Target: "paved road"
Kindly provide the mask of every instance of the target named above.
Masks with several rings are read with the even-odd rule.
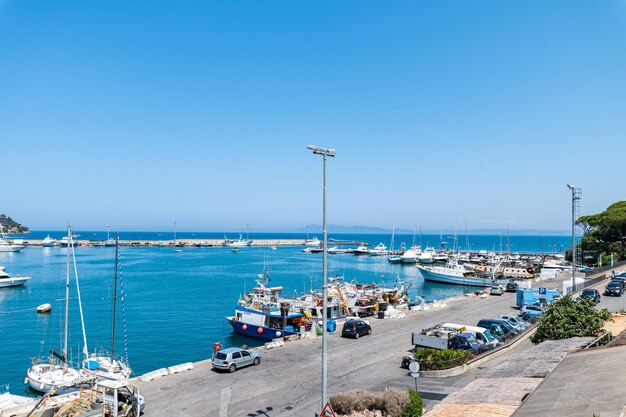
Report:
[[[312,416],[320,407],[321,340],[289,342],[283,347],[263,352],[263,362],[257,367],[248,367],[232,374],[212,372],[209,361],[197,363],[194,370],[144,383],[137,383],[146,400],[145,417],[186,416]],[[355,389],[382,390],[387,387],[409,388],[414,386],[414,381],[400,365],[401,358],[411,349],[411,332],[442,322],[476,323],[479,319],[505,313],[514,313],[515,295],[508,293],[499,297],[493,296],[483,299],[465,297],[450,301],[446,309],[424,312],[409,312],[406,319],[372,319],[373,334],[359,339],[345,339],[335,335],[329,337],[329,375],[328,386],[329,394]],[[465,385],[460,379],[458,386],[450,386],[443,380],[430,382],[434,389],[421,389],[426,399],[437,400],[442,392],[446,394]]]
[[[281,416],[310,417],[320,410],[321,340],[289,342],[283,347],[263,352],[263,360],[260,366],[242,369],[232,374],[214,372],[209,361],[197,362],[194,370],[144,383],[137,383],[146,400],[145,417],[185,416],[248,416],[276,417]],[[516,314],[514,293],[505,293],[502,297],[491,296],[484,299],[463,297],[449,301],[447,308],[441,310],[408,312],[406,319],[371,319],[374,334],[358,339],[345,339],[335,335],[329,336],[328,394],[356,389],[381,390],[388,388],[408,389],[414,386],[414,381],[400,365],[401,358],[412,348],[410,341],[411,333],[441,322],[457,322],[474,325],[480,319],[506,313]],[[463,387],[481,373],[478,369],[458,377],[442,379],[419,379],[419,388],[429,409],[448,394]],[[625,297],[603,298],[599,306],[615,311],[624,306]],[[506,355],[489,362],[487,367],[506,359]],[[530,348],[530,342],[524,342],[516,350]],[[552,287],[559,282],[552,281],[548,285]],[[605,284],[599,284],[602,290]]]

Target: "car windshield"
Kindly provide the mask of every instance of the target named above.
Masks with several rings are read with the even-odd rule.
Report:
[[[617,282],[611,282],[606,286],[611,287],[617,287],[621,286],[621,283]]]
[[[226,354],[222,352],[218,352],[215,356],[215,358],[220,360],[224,360],[228,357],[227,356]]]
[[[485,330],[483,333],[483,334],[487,340],[491,342],[491,341],[495,340],[495,338],[493,334],[488,330]]]
[[[583,296],[594,296],[594,290],[583,290],[582,295]]]
[[[466,337],[466,338],[469,343],[472,344],[476,344],[478,343],[474,336],[470,334]]]

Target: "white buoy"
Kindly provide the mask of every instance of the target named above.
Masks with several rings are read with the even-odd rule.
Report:
[[[39,313],[46,313],[51,311],[51,304],[47,303],[44,304],[40,305],[36,308],[36,311]]]

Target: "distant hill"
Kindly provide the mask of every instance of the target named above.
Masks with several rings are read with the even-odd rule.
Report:
[[[502,235],[506,236],[508,234],[518,236],[566,236],[570,232],[561,230],[543,230],[529,229],[509,230],[505,229],[471,229],[466,232],[472,235]],[[328,233],[343,234],[391,234],[391,228],[384,228],[358,225],[352,226],[346,226],[330,224],[327,227]],[[313,234],[318,234],[322,233],[322,225],[308,225],[310,226],[289,230],[293,233]],[[413,234],[415,231],[408,229],[396,228],[395,234]],[[422,230],[422,234],[431,235],[439,235],[441,230]],[[454,230],[444,229],[443,234],[447,236],[454,234]],[[457,233],[461,236],[465,234],[465,230],[458,230]]]
[[[15,234],[19,233],[20,234],[29,233],[28,227],[24,226],[19,223],[15,221],[10,217],[4,214],[0,214],[0,231],[11,234]]]

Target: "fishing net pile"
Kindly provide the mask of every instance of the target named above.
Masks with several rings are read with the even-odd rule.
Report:
[[[62,405],[53,417],[77,417],[88,411],[92,411],[92,401],[85,399],[76,399]]]

